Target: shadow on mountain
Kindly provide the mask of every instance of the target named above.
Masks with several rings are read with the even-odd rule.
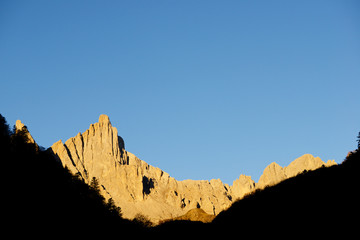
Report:
[[[154,183],[153,179],[149,178],[145,176],[144,175],[142,180],[143,186],[143,195],[149,195],[151,191],[154,187]]]

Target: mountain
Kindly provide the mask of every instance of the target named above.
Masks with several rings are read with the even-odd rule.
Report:
[[[125,150],[122,138],[118,136],[118,132],[116,128],[112,126],[108,116],[100,115],[98,123],[91,124],[89,129],[82,133],[78,134],[64,143],[61,140],[52,145],[51,149],[60,162],[73,173],[81,177],[85,182],[90,183],[91,179],[96,178],[101,186],[101,191],[105,198],[112,198],[117,205],[121,207],[124,217],[133,218],[139,213],[148,217],[153,221],[157,221],[176,217],[184,214],[188,211],[199,206],[207,212],[213,214],[217,214],[232,203],[230,195],[231,191],[230,187],[219,180],[210,180],[212,181],[201,180],[197,181],[193,180],[177,181],[167,173],[158,168],[154,167],[139,159],[133,154]]]
[[[264,169],[263,173],[260,177],[257,186],[259,188],[263,188],[267,186],[271,186],[276,184],[284,180],[295,176],[304,171],[313,170],[317,169],[323,166],[329,167],[337,164],[334,160],[329,160],[325,164],[319,157],[315,157],[310,154],[306,154],[296,159],[292,162],[286,167],[282,167],[274,162],[269,165]]]
[[[244,183],[242,190],[251,188],[253,192],[238,200],[232,200],[232,205],[218,214],[212,222],[208,223],[214,216],[199,208],[191,209],[181,216],[151,228],[147,219],[140,214],[133,220],[122,219],[120,209],[115,206],[112,198],[106,199],[99,194],[111,194],[105,192],[97,179],[88,175],[88,185],[80,174],[72,175],[50,147],[47,151],[42,151],[29,137],[31,136],[26,127],[15,127],[12,132],[0,113],[0,158],[3,164],[4,194],[3,215],[5,226],[3,230],[18,229],[30,236],[49,237],[49,233],[62,237],[85,238],[97,235],[112,237],[116,234],[125,234],[129,236],[167,238],[172,236],[193,238],[197,237],[206,238],[221,234],[221,237],[229,236],[250,237],[254,238],[274,236],[278,238],[305,237],[319,238],[337,237],[346,238],[354,236],[357,231],[356,217],[359,212],[358,176],[360,160],[360,132],[358,138],[358,149],[349,153],[342,164],[329,167],[322,166],[316,170],[306,171],[299,169],[300,174],[286,179],[277,184],[261,188],[248,177],[243,175],[235,182]],[[264,172],[264,179],[281,179],[276,176],[289,176],[285,168],[272,163]],[[293,167],[300,165],[310,167],[322,162],[310,155],[305,155],[293,161]],[[237,187],[234,183],[230,188],[232,194]],[[273,170],[279,175],[270,175]],[[151,196],[153,187],[148,195]]]
[[[17,120],[15,126],[15,132],[18,133],[22,131],[23,131],[23,132],[25,136],[25,140],[26,138],[27,143],[34,144],[37,146],[36,142],[35,141],[31,135],[27,128],[21,121],[22,120]]]
[[[45,151],[35,143],[26,127],[18,121],[12,131],[5,119],[0,113],[0,159],[2,163],[3,199],[2,218],[5,219],[3,229],[6,235],[7,230],[13,234],[15,229],[29,237],[48,238],[55,235],[60,237],[85,238],[99,234],[112,236],[119,233],[127,234],[131,232],[145,233],[145,229],[139,224],[121,217],[121,210],[115,206],[111,199],[105,200],[98,191],[99,186],[93,183],[89,185],[65,169],[49,150]]]
[[[172,220],[179,220],[194,221],[198,221],[202,222],[207,223],[211,222],[215,217],[214,215],[207,214],[203,209],[199,208],[195,208],[190,210],[186,213],[187,214],[175,218],[175,219]]]
[[[235,202],[232,206],[218,215],[211,224],[211,228],[215,231],[225,229],[231,230],[234,233],[240,232],[237,228],[241,226],[242,237],[255,237],[273,235],[282,238],[306,237],[307,238],[322,238],[335,237],[348,238],[357,232],[357,228],[358,222],[353,217],[358,215],[359,211],[359,196],[358,192],[359,180],[358,175],[360,160],[360,148],[348,155],[345,161],[339,165],[334,165],[328,168],[322,167],[312,171],[306,171],[293,177],[287,179],[273,186],[260,189],[240,200]],[[269,169],[277,169],[280,168],[273,164]]]
[[[220,179],[204,180],[191,180],[177,181],[167,173],[142,161],[133,154],[125,150],[124,140],[119,136],[116,128],[112,126],[109,117],[105,115],[101,115],[98,122],[90,125],[89,129],[83,133],[79,133],[74,137],[69,139],[64,143],[60,140],[52,145],[49,149],[62,165],[89,185],[94,178],[99,182],[101,193],[106,199],[112,198],[117,206],[120,206],[124,217],[132,219],[139,213],[148,217],[151,221],[156,222],[161,220],[174,218],[184,215],[190,210],[196,208],[202,208],[207,214],[216,215],[228,207],[236,200],[242,198],[247,194],[265,186],[274,184],[307,170],[312,170],[324,166],[330,166],[336,164],[333,160],[325,163],[320,159],[307,154],[295,160],[288,166],[283,168],[275,163],[270,164],[265,170],[257,184],[248,176],[242,175],[234,181],[232,186],[223,183]]]

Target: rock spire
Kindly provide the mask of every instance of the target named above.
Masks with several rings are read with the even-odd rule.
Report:
[[[25,131],[25,134],[28,140],[28,143],[36,144],[35,141],[31,135],[27,128],[21,121],[22,120],[17,120],[15,126],[15,130],[16,132],[21,131]]]
[[[270,164],[264,171],[257,185],[249,176],[242,175],[234,181],[232,186],[223,183],[220,179],[204,180],[191,180],[177,181],[167,173],[156,167],[151,166],[126,150],[123,139],[119,137],[117,129],[111,125],[108,115],[100,115],[98,122],[90,125],[89,129],[69,139],[64,143],[60,140],[50,148],[65,168],[66,166],[71,172],[81,178],[89,184],[93,176],[97,178],[101,187],[101,192],[105,198],[112,198],[116,205],[120,206],[124,217],[132,218],[139,213],[148,217],[155,222],[180,216],[195,208],[202,208],[207,214],[216,215],[229,206],[236,200],[260,187],[275,184],[304,170],[314,169],[324,164],[320,159],[307,155],[297,159],[287,167],[283,168],[275,163]]]

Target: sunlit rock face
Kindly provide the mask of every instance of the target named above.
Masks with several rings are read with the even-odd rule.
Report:
[[[267,186],[271,186],[276,184],[288,178],[293,177],[301,173],[305,170],[314,170],[323,166],[328,167],[336,164],[335,160],[328,160],[327,163],[323,162],[319,157],[315,157],[310,154],[306,154],[296,159],[292,162],[286,167],[282,167],[278,165],[278,164],[274,162],[269,165],[265,169],[262,174],[257,185],[258,188],[263,188]]]
[[[28,143],[35,144],[36,144],[35,141],[29,132],[27,128],[21,121],[22,120],[17,120],[15,126],[15,132],[17,133],[19,131],[24,131],[28,141]]]
[[[91,124],[89,129],[82,133],[78,133],[75,137],[68,139],[64,144],[61,140],[53,144],[51,148],[53,152],[57,155],[63,166],[68,168],[71,172],[83,178],[85,182],[89,183],[94,176],[98,179],[105,198],[113,198],[116,204],[121,207],[124,217],[132,218],[138,213],[148,216],[151,220],[155,221],[167,219],[185,214],[189,210],[199,206],[208,213],[213,214],[217,214],[232,203],[231,198],[231,191],[230,187],[219,180],[213,180],[209,181],[203,180],[193,180],[177,181],[167,173],[158,168],[154,167],[139,159],[133,154],[124,150],[124,142],[118,135],[117,129],[111,125],[109,118],[105,115],[101,115],[98,123]]]
[[[234,198],[234,200],[239,199],[240,199],[246,195],[247,194],[255,190],[256,186],[256,183],[252,180],[250,176],[248,176],[241,174],[239,178],[234,181],[232,187],[231,185],[232,193],[232,198]]]
[[[273,162],[264,169],[263,173],[259,179],[259,181],[257,185],[258,188],[262,188],[267,186],[270,185],[270,186],[280,182],[286,179],[286,174],[285,176],[284,170],[281,166],[274,162]]]
[[[216,215],[221,211],[228,207],[236,200],[253,191],[258,187],[274,184],[307,169],[313,169],[321,166],[323,162],[317,157],[314,163],[311,155],[297,159],[287,167],[283,168],[274,163],[267,166],[257,185],[249,176],[242,175],[234,181],[232,186],[222,183],[221,179],[203,180],[191,180],[177,181],[167,173],[142,161],[133,154],[125,150],[124,142],[122,138],[118,136],[118,130],[112,126],[108,116],[100,115],[98,123],[90,125],[89,129],[82,133],[78,133],[75,137],[68,139],[64,144],[61,140],[53,144],[51,149],[61,162],[63,166],[68,168],[70,172],[82,178],[85,182],[89,183],[93,177],[97,178],[101,187],[101,192],[106,199],[113,198],[116,204],[121,207],[124,217],[133,218],[136,214],[141,213],[155,222],[180,216],[194,208],[202,208],[206,213]]]

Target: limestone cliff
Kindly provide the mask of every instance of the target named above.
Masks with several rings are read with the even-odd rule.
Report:
[[[101,115],[98,123],[91,124],[89,129],[82,133],[78,133],[75,137],[71,138],[64,143],[61,140],[55,143],[51,148],[55,155],[57,155],[63,166],[68,168],[71,172],[83,178],[85,182],[89,183],[93,177],[97,178],[102,188],[102,194],[107,198],[112,197],[116,204],[121,207],[124,217],[132,218],[138,213],[148,216],[153,221],[171,218],[185,214],[189,210],[200,206],[203,209],[210,214],[217,214],[232,203],[230,187],[219,180],[193,180],[177,181],[167,173],[158,168],[154,167],[139,159],[134,155],[124,149],[124,142],[118,135],[117,129],[111,125],[109,118],[105,115]]]
[[[17,120],[15,126],[15,131],[16,133],[20,131],[24,131],[25,135],[27,138],[28,143],[35,144],[37,146],[36,142],[35,141],[31,135],[27,128],[21,121],[22,120]]]
[[[64,144],[61,140],[53,144],[51,149],[63,166],[68,168],[73,173],[89,183],[94,176],[98,179],[104,198],[113,198],[116,204],[121,207],[124,217],[133,218],[138,213],[143,214],[155,222],[184,215],[188,211],[195,208],[201,208],[208,214],[216,215],[221,211],[228,207],[237,199],[253,191],[259,187],[274,184],[305,170],[313,169],[322,166],[323,162],[318,158],[313,159],[310,154],[297,159],[287,167],[283,168],[274,163],[267,166],[257,185],[249,176],[242,175],[234,181],[232,186],[222,183],[221,179],[203,180],[191,180],[177,181],[159,168],[154,167],[139,159],[133,154],[125,150],[124,141],[118,135],[117,129],[112,126],[108,116],[100,115],[98,123],[93,124],[83,133],[78,133],[75,137],[68,139]]]
[[[282,167],[278,165],[278,164],[274,162],[267,166],[263,172],[261,176],[257,185],[258,188],[265,188],[263,187],[274,185],[288,178],[293,177],[297,175],[305,170],[314,170],[323,166],[328,167],[336,164],[334,160],[328,160],[327,163],[323,162],[319,157],[315,157],[310,154],[306,154],[296,159],[292,162],[286,167]]]
[[[241,198],[245,195],[255,190],[256,188],[256,183],[252,180],[250,176],[248,176],[241,174],[239,178],[234,181],[233,180],[233,185],[231,186],[232,194],[232,198],[234,198],[234,200]]]

